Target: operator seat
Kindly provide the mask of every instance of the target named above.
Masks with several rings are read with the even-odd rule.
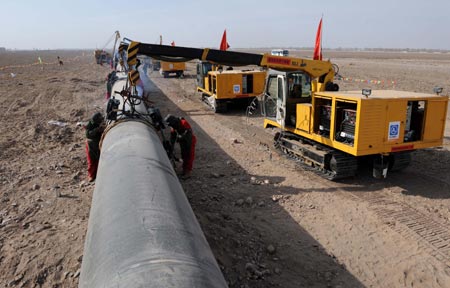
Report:
[[[300,98],[302,95],[302,89],[300,84],[294,84],[291,92],[291,98]]]

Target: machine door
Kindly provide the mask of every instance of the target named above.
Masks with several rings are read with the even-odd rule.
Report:
[[[202,87],[203,89],[204,85],[204,80],[201,74],[202,66],[200,62],[198,62],[196,66],[196,83],[198,87]]]
[[[266,92],[264,96],[264,113],[265,117],[275,120],[280,124],[280,126],[284,127],[285,114],[286,106],[286,100],[284,94],[284,87],[283,82],[285,77],[281,75],[269,75],[267,82]]]
[[[283,127],[285,126],[286,108],[286,99],[284,91],[284,84],[283,86],[284,80],[284,76],[278,75],[277,80],[278,91],[277,100],[277,114],[276,119],[279,124]]]
[[[197,86],[205,89],[205,78],[208,73],[208,72],[212,70],[212,64],[208,62],[198,62],[197,65]]]

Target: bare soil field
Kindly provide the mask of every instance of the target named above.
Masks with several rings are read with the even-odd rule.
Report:
[[[191,123],[198,138],[193,176],[181,183],[217,260],[230,287],[450,287],[450,111],[447,116],[444,147],[415,151],[412,165],[400,173],[391,173],[386,180],[374,180],[368,171],[363,171],[356,177],[337,182],[331,182],[299,167],[294,162],[279,155],[272,147],[273,131],[262,129],[263,118],[257,114],[248,119],[239,106],[224,115],[215,114],[200,101],[200,95],[195,92],[195,65],[189,64],[185,79],[163,78],[157,72],[149,73],[146,89],[163,114],[171,113],[185,117]],[[97,111],[104,110],[106,86],[105,78],[110,68],[95,64],[92,51],[30,51],[0,53],[0,120],[0,287],[77,287],[94,184],[87,183],[83,128],[78,124]],[[337,82],[343,91],[365,88],[431,92],[434,86],[442,86],[446,95],[450,90],[450,54],[424,53],[327,52],[323,55],[339,65],[342,78]],[[292,55],[306,57],[312,55],[293,51]],[[63,67],[56,64],[56,56],[62,57]],[[37,57],[41,57],[44,65],[37,65]]]

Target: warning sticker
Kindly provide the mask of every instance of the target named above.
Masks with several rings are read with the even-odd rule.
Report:
[[[233,90],[234,94],[236,94],[240,93],[240,85],[238,84],[234,85],[233,86]]]
[[[398,121],[394,121],[396,122],[390,122],[389,125],[388,140],[392,140],[399,139],[400,131],[400,122]]]

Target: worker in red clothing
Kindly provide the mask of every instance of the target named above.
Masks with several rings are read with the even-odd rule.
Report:
[[[100,149],[99,145],[102,134],[105,128],[105,124],[103,116],[100,112],[96,112],[89,121],[85,127],[86,130],[85,133],[87,139],[86,142],[86,152],[88,167],[88,181],[91,182],[95,181],[96,177],[97,171],[100,155]]]
[[[170,141],[172,148],[177,141],[180,144],[181,154],[183,162],[182,167],[183,167],[182,178],[186,179],[190,177],[193,167],[193,163],[195,156],[195,150],[196,138],[189,123],[185,119],[181,117],[176,117],[170,114],[165,117],[165,121],[167,125],[171,127],[171,134]]]

